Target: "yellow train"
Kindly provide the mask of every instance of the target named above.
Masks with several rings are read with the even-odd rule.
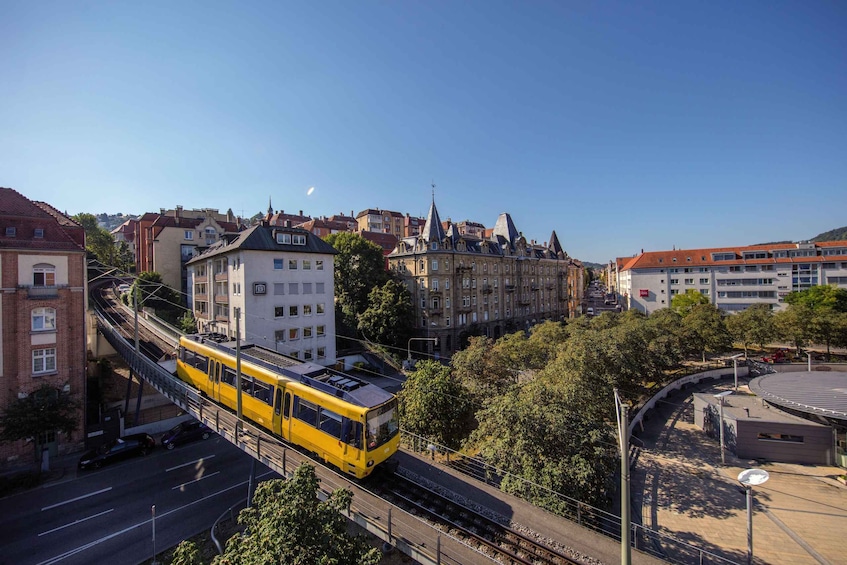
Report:
[[[380,465],[393,465],[389,460],[398,448],[400,437],[396,397],[379,387],[313,363],[300,361],[263,347],[242,341],[240,349],[241,365],[242,415],[290,443],[302,447],[346,473],[361,479],[369,475]],[[237,406],[236,383],[236,343],[218,334],[194,334],[180,337],[177,359],[177,376],[213,400],[234,410]]]

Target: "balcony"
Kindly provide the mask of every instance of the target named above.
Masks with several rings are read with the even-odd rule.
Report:
[[[195,293],[193,298],[195,302],[208,302],[208,295],[204,293],[203,294]]]
[[[440,307],[432,307],[427,310],[427,312],[431,315],[441,315],[443,311],[444,310]]]
[[[204,311],[194,309],[194,315],[195,319],[209,320],[208,319],[208,313]]]
[[[54,286],[40,286],[24,285],[17,288],[25,289],[27,292],[27,298],[36,300],[41,299],[51,299],[58,298],[59,290],[61,288],[66,288],[68,285]]]
[[[206,275],[200,276],[195,275],[193,281],[196,283],[206,283],[208,282],[208,278]]]
[[[506,292],[510,292],[510,293],[515,291],[516,286],[512,284],[506,284],[505,287]]]
[[[216,273],[214,276],[214,280],[217,281],[228,281],[228,274],[226,273]]]
[[[491,294],[493,291],[493,287],[490,285],[486,284],[482,286],[482,293],[485,294]]]
[[[214,300],[215,303],[220,304],[229,304],[228,295],[215,295]]]

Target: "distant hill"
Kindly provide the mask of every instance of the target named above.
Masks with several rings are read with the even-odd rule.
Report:
[[[811,241],[816,242],[839,241],[847,240],[847,226],[839,228],[837,228],[820,234],[814,237]]]

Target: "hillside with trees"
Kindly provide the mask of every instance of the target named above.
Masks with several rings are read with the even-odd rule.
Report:
[[[817,242],[840,241],[847,240],[847,226],[838,228],[819,234],[810,241]]]

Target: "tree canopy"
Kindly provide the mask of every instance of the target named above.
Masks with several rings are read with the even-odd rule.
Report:
[[[399,394],[399,415],[401,425],[404,429],[454,449],[458,448],[474,426],[473,415],[475,407],[471,401],[469,392],[457,379],[452,376],[449,368],[433,360],[418,361],[416,369],[408,375]]]
[[[235,535],[227,541],[224,554],[214,558],[213,565],[247,565],[284,563],[296,565],[377,565],[381,558],[380,550],[370,546],[363,536],[351,537],[347,531],[347,518],[341,513],[349,509],[353,494],[347,489],[335,489],[324,502],[318,499],[319,480],[312,465],[301,464],[289,480],[275,479],[260,483],[255,492],[252,506],[241,511],[238,520],[245,528],[244,533]]]
[[[101,262],[107,265],[116,266],[118,254],[113,238],[108,230],[100,227],[96,216],[88,213],[80,213],[71,217],[82,226],[85,232],[86,244],[86,248],[88,252]]]
[[[396,280],[390,279],[381,286],[372,289],[368,297],[368,306],[360,315],[358,321],[358,329],[371,341],[397,348],[405,348],[412,333],[412,327],[415,317],[410,295],[405,284]]]
[[[748,347],[753,344],[758,344],[760,348],[774,339],[776,331],[773,321],[773,313],[768,304],[754,304],[744,310],[726,318],[726,326],[732,338],[743,346],[746,358],[748,351]]]
[[[671,309],[684,317],[688,315],[695,306],[702,304],[709,304],[710,302],[708,297],[697,291],[689,289],[684,293],[673,296],[671,303]]]

